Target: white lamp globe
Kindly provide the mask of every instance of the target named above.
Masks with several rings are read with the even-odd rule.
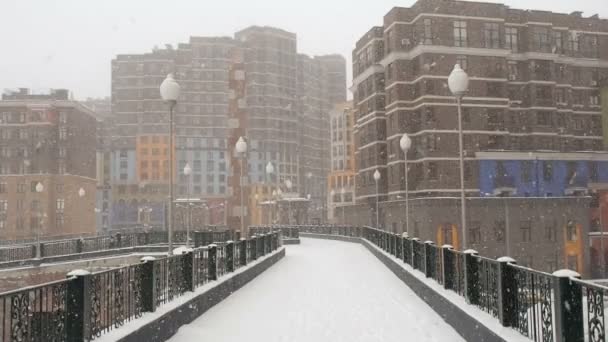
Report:
[[[376,182],[380,180],[381,176],[380,172],[376,169],[373,175],[373,177]]]
[[[266,166],[266,173],[269,174],[273,174],[274,172],[274,167],[272,163],[270,162],[268,162]]]
[[[464,70],[463,70],[459,64],[456,64],[453,69],[448,78],[448,86],[452,94],[456,96],[462,96],[468,89],[469,80],[468,76]]]
[[[401,138],[400,141],[400,146],[401,150],[405,153],[407,153],[411,147],[412,142],[408,135],[405,133],[404,133]]]
[[[162,82],[160,86],[160,90],[161,98],[165,101],[171,102],[175,102],[178,100],[181,88],[174,78],[173,74],[171,73],[167,75],[166,79]]]
[[[239,153],[243,154],[244,153],[247,151],[247,144],[243,137],[241,136],[237,142],[236,145],[236,152]]]

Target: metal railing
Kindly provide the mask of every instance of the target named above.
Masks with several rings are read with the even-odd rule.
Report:
[[[277,250],[281,244],[279,231],[249,238],[198,247],[179,255],[174,255],[160,258],[144,257],[140,263],[91,274],[85,271],[74,274],[66,279],[4,293],[0,293],[0,342],[17,341],[39,342],[46,341],[85,341],[97,339],[105,333],[141,316],[146,312],[154,312],[156,308],[177,298],[211,281],[217,280],[221,275],[230,273],[252,261]]]
[[[550,274],[518,265],[515,260],[507,257],[496,259],[481,257],[474,250],[458,251],[448,245],[436,246],[430,241],[423,243],[417,239],[369,227],[305,226],[298,226],[299,232],[363,238],[417,270],[422,271],[427,278],[433,279],[447,290],[452,291],[463,297],[467,303],[476,306],[498,320],[503,326],[512,328],[533,341],[545,342],[556,341],[577,341],[606,342],[607,338],[605,311],[608,307],[608,287],[584,280],[575,272],[563,269]]]
[[[163,231],[149,231],[151,232],[119,233],[109,236],[99,236],[45,241],[9,246],[0,247],[0,264],[9,262],[22,261],[39,257],[42,258],[101,251],[150,245],[163,244],[167,243],[167,233]],[[194,240],[196,245],[205,245],[214,242],[223,242],[234,239],[235,232],[224,228],[210,227],[205,231],[192,232],[191,240]],[[182,243],[186,242],[186,232],[180,231],[175,231],[173,241],[177,243]]]

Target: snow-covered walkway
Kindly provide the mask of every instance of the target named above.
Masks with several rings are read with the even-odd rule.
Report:
[[[358,244],[302,238],[302,245],[288,246],[285,258],[189,325],[182,327],[170,341],[179,342],[214,341],[231,342],[271,342],[275,341],[296,342],[380,341],[384,342],[399,341],[464,341],[461,337],[364,247]]]

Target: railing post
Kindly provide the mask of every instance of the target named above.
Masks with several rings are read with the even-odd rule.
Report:
[[[258,249],[257,244],[258,246],[258,241],[257,235],[255,235],[250,239],[251,247],[252,245],[251,252],[251,260],[257,260],[258,255],[257,254]]]
[[[36,258],[39,259],[44,257],[45,256],[44,249],[44,243],[37,243],[36,246]]]
[[[83,240],[82,238],[78,238],[77,240],[76,238],[76,253],[78,254],[82,253],[83,249],[83,244],[84,246]]]
[[[425,249],[424,254],[425,271],[425,275],[427,278],[431,278],[434,276],[433,271],[435,260],[433,257],[433,247],[434,243],[431,241],[425,241],[424,248]]]
[[[395,237],[395,244],[396,250],[395,257],[399,259],[403,258],[402,257],[403,252],[402,254],[403,248],[402,239],[400,235],[396,234]]]
[[[240,241],[240,247],[239,245],[240,251],[240,265],[243,266],[247,265],[247,246],[248,242],[245,238],[241,238]]]
[[[144,235],[144,245],[150,245],[151,241],[151,239],[150,232],[145,232]]]
[[[209,244],[208,255],[208,265],[209,269],[208,272],[209,276],[209,280],[217,280],[217,245],[213,244]]]
[[[450,244],[446,244],[442,246],[442,264],[444,287],[446,289],[454,289],[453,279],[454,267],[454,263],[453,246],[449,245]]]
[[[122,234],[120,233],[116,233],[116,244],[115,248],[121,248],[122,246]]]
[[[478,254],[478,252],[474,250],[470,249],[464,251],[464,275],[465,297],[469,304],[477,304],[479,303],[478,264],[476,257]]]
[[[194,254],[192,250],[190,250],[183,254],[182,257],[183,266],[184,286],[186,291],[195,291],[194,266]]]
[[[234,272],[235,268],[234,257],[234,243],[233,241],[229,241],[226,245],[226,254],[227,252],[226,258],[227,268],[227,272]]]
[[[412,261],[411,266],[415,269],[419,269],[421,268],[421,264],[419,246],[419,238],[413,238],[412,240],[411,238]]]
[[[154,266],[157,258],[151,256],[147,256],[140,259],[143,264],[142,294],[142,310],[145,312],[154,312],[156,308],[156,290],[155,281],[157,276],[156,271]]]
[[[91,306],[89,290],[91,279],[91,275],[89,271],[83,270],[74,270],[67,274],[68,278],[73,278],[67,283],[66,322],[66,329],[67,341],[74,342],[89,341],[91,336],[90,329],[90,320]]]
[[[516,308],[517,298],[517,288],[516,275],[514,269],[508,264],[515,264],[515,260],[509,257],[502,257],[497,259],[498,263],[498,277],[497,281],[498,291],[498,317],[501,324],[506,327],[516,326],[518,317]]]
[[[571,278],[576,278],[580,279],[580,274],[570,270],[559,270],[553,273],[553,285],[555,305],[555,318],[556,342],[584,342],[583,300],[582,286],[578,283],[571,280]]]

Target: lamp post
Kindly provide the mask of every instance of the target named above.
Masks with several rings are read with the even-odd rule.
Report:
[[[374,180],[376,185],[376,228],[380,228],[379,221],[379,180],[381,179],[381,175],[378,169],[376,169],[373,175]]]
[[[307,214],[307,218],[306,223],[309,224],[310,224],[310,215],[309,213],[311,201],[310,202],[311,198],[311,194],[307,194],[306,198],[308,199],[308,205]]]
[[[400,147],[404,154],[404,175],[405,191],[406,213],[406,231],[409,237],[410,236],[409,225],[409,198],[408,175],[407,154],[411,146],[411,140],[407,134],[408,133],[404,133],[400,140]]]
[[[174,118],[174,107],[176,106],[180,91],[180,86],[175,80],[172,74],[170,72],[160,86],[160,94],[163,100],[169,104],[169,182],[169,191],[168,222],[167,233],[168,231],[168,254],[173,255],[173,224],[174,220],[173,213],[174,184],[173,173],[173,158],[174,136],[173,132]]]
[[[272,207],[273,207],[273,213],[271,213],[271,217],[269,221],[272,221],[269,223],[273,224],[276,222],[275,217],[276,208],[278,204],[277,197],[277,192],[278,191],[274,190],[272,192],[272,199],[273,199],[275,203]]]
[[[346,191],[344,187],[342,187],[341,190],[341,195],[342,213],[342,224],[345,225],[345,195]]]
[[[247,144],[242,135],[238,140],[236,144],[235,148],[240,160],[240,178],[239,182],[240,190],[240,204],[241,234],[244,234],[245,230],[244,229],[244,217],[243,208],[244,204],[243,191],[243,161],[245,158],[247,150]]]
[[[186,226],[186,248],[189,248],[190,236],[190,228],[192,220],[192,214],[191,210],[192,202],[191,204],[190,183],[190,176],[192,172],[192,170],[188,162],[184,167],[183,172],[186,177],[186,182],[187,192],[186,192],[188,200],[187,202],[188,218],[188,222]]]
[[[453,69],[448,78],[448,86],[452,94],[456,97],[458,117],[459,154],[460,179],[461,201],[461,218],[462,240],[462,250],[467,249],[466,228],[466,206],[465,199],[464,176],[464,162],[463,141],[462,118],[461,102],[462,98],[468,89],[468,85],[469,81],[468,76],[465,71],[461,68],[459,64],[456,64]]]
[[[38,216],[38,220],[37,239],[37,243],[36,258],[40,259],[41,255],[40,234],[41,233],[42,225],[42,214],[41,212],[42,208],[37,208],[38,212],[37,211]],[[35,188],[36,193],[40,194],[44,191],[44,187],[42,183],[38,182]]]
[[[335,210],[336,206],[334,198],[335,194],[335,192],[333,188],[330,192],[331,205],[332,211],[332,218],[334,221],[335,223]]]
[[[286,179],[285,182],[286,187],[288,191],[288,193],[291,193],[292,185],[292,183],[290,179]],[[290,226],[291,222],[291,201],[288,200],[288,223]]]
[[[269,161],[266,165],[266,173],[268,176],[268,181],[269,183],[272,182],[272,173],[273,175],[275,171],[272,162]],[[273,190],[272,194],[273,196],[273,200],[276,196],[276,190]],[[273,221],[274,219],[274,215],[271,215],[272,217],[273,218],[268,221]],[[275,203],[275,207],[277,205],[276,201]]]
[[[277,223],[280,224],[281,218],[280,212],[279,201],[282,197],[282,191],[280,187],[279,186],[276,192],[277,196]]]

